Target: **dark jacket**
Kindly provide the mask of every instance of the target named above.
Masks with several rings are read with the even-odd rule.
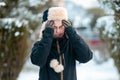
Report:
[[[69,27],[65,29],[65,33],[68,35],[63,37],[59,39],[58,39],[54,39],[53,36],[54,30],[51,28],[46,28],[43,32],[43,38],[39,41],[37,41],[34,45],[32,49],[31,58],[32,63],[39,66],[40,68],[39,76],[39,80],[60,80],[60,73],[56,73],[50,66],[50,61],[51,59],[55,59],[59,60],[59,56],[60,56],[58,53],[56,43],[57,40],[59,41],[60,49],[61,53],[59,54],[64,54],[64,59],[63,63],[64,67],[63,76],[64,76],[64,80],[77,80],[76,73],[76,60],[77,60],[81,63],[85,63],[89,61],[92,57],[93,54],[92,53],[88,46],[79,35],[75,33],[77,32],[71,27]]]

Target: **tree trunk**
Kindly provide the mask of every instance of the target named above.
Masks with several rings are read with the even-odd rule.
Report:
[[[12,26],[11,24],[13,30],[5,29],[5,28],[0,26],[0,39],[1,37],[0,44],[0,80],[16,80],[18,75],[21,70],[23,63],[24,65],[26,55],[27,53],[27,41],[28,35],[27,30],[25,26],[21,26],[19,29],[18,27],[14,25],[14,22]],[[21,33],[17,36],[15,36],[15,34],[17,31]]]

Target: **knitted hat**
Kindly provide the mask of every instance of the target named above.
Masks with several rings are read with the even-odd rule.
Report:
[[[48,9],[43,12],[42,23],[40,34],[40,39],[42,36],[42,32],[45,28],[46,21],[49,20],[68,20],[67,11],[64,7],[52,7]]]
[[[44,22],[48,20],[67,20],[68,18],[67,14],[67,10],[65,8],[61,7],[52,7],[44,11],[42,19],[42,22]]]

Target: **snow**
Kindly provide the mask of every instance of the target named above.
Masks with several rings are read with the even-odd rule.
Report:
[[[18,32],[15,32],[14,36],[15,35],[16,38],[19,34],[20,36],[20,32],[16,31]]]
[[[29,3],[31,7],[41,5],[39,4],[44,4],[49,0],[29,0]]]
[[[100,7],[104,9],[106,13],[113,15],[114,14],[114,10],[112,9],[113,7],[113,1],[111,0],[110,1],[106,0],[98,0],[100,4]]]
[[[6,3],[4,2],[0,2],[0,8],[2,6],[6,6]]]
[[[22,20],[22,21],[16,18],[3,18],[5,19],[0,19],[4,25],[5,24],[8,23],[6,24],[10,25],[14,22],[16,23],[14,24],[18,27],[21,27],[23,25],[28,25],[28,21],[26,20]],[[7,25],[6,28],[9,28]]]
[[[88,9],[86,8],[98,7],[99,5],[98,1],[96,0],[70,0],[73,2],[77,4],[82,6],[83,8]]]
[[[104,16],[102,17],[101,17],[98,19],[97,20],[96,26],[97,28],[104,27],[105,31],[104,29],[103,34],[108,36],[110,38],[115,38],[115,39],[119,37],[119,35],[117,35],[113,36],[112,34],[116,33],[117,29],[115,23],[114,16]]]
[[[118,74],[116,68],[115,69],[114,63],[112,59],[107,60],[109,61],[102,63],[104,64],[97,64],[92,60],[86,64],[78,65],[77,66],[77,72],[78,80],[118,80]]]
[[[113,59],[110,59],[102,64],[96,64],[94,60],[93,59],[87,63],[83,64],[79,64],[77,61],[77,76],[78,80],[119,80],[118,78],[118,74],[116,68],[115,68]],[[31,64],[30,60],[28,60],[19,76],[17,80],[38,80],[39,72],[39,68]]]
[[[16,26],[20,28],[22,25],[23,24],[19,21],[15,21],[17,22],[14,24],[18,25]]]
[[[35,14],[31,11],[26,8],[27,7],[21,6],[23,7],[20,7],[16,9],[16,8],[12,10],[11,15],[14,16],[18,14],[20,15],[16,18],[22,19],[20,20],[24,20],[23,19],[28,21],[28,22],[32,21],[30,22],[39,22],[40,21],[40,17],[42,17],[42,14],[41,13]]]
[[[104,9],[106,13],[113,15],[115,12],[115,11],[119,11],[120,9],[119,1],[120,1],[120,0],[102,0],[98,0],[101,6],[101,8],[103,8]]]
[[[33,71],[27,71],[29,72],[24,72],[21,74],[20,75],[18,79],[19,80],[38,80],[38,73]]]
[[[112,50],[113,53],[117,51],[118,47],[116,46],[114,46]]]

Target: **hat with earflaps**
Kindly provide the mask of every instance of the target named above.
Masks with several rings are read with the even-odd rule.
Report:
[[[45,23],[46,25],[47,20],[68,20],[68,16],[67,11],[64,7],[52,7],[48,9],[43,12],[42,23],[40,34],[40,39],[42,36],[42,32],[45,28]]]

